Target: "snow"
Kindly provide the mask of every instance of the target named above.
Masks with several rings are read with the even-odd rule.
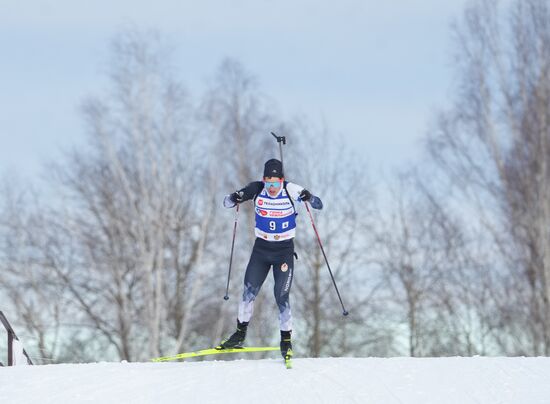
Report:
[[[550,404],[550,358],[498,358],[474,357],[470,358],[350,358],[294,359],[294,369],[287,370],[279,359],[161,363],[110,363],[70,364],[0,368],[0,395],[2,403],[76,403],[258,403],[316,403],[445,404],[512,404]]]

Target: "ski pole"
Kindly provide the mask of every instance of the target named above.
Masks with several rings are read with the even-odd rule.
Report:
[[[279,144],[280,149],[281,163],[282,167],[283,165],[283,174],[284,172],[283,153],[282,146],[282,145],[286,144],[286,137],[284,136],[278,136],[273,132],[270,133],[275,137],[275,138]]]
[[[326,255],[320,238],[314,222],[313,217],[309,208],[308,202],[304,202],[311,221],[312,226],[316,235],[318,242],[326,263],[328,269],[337,294],[343,310],[343,316],[347,316],[349,313],[345,308],[343,303],[332,272]]]
[[[224,300],[229,300],[229,295],[228,297],[229,289],[230,278],[231,272],[233,255],[234,251],[234,246],[236,235],[237,224],[238,220],[239,204],[236,204],[236,209],[234,223],[233,235],[231,249],[229,267],[227,283],[225,297],[224,295]]]

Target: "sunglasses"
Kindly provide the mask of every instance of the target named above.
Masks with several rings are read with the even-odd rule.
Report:
[[[271,181],[273,182],[264,181],[265,185],[267,188],[272,187],[279,187],[281,183],[281,181]]]

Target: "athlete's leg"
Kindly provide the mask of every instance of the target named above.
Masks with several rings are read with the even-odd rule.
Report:
[[[254,301],[260,290],[262,285],[266,278],[271,265],[266,259],[264,254],[254,246],[246,271],[244,279],[244,289],[241,301],[239,305],[238,318],[239,322],[249,322],[252,316],[254,308]]]
[[[288,331],[292,330],[292,318],[289,297],[291,287],[293,278],[294,264],[293,248],[287,250],[276,263],[273,264],[274,285],[274,290],[275,298],[279,309],[280,331]]]

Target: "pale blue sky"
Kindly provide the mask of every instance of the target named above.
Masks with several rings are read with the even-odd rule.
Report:
[[[91,94],[101,94],[105,85],[104,68],[109,56],[109,41],[124,26],[158,29],[176,47],[178,74],[192,91],[199,92],[225,56],[234,57],[258,78],[262,90],[276,100],[287,118],[295,114],[303,114],[313,121],[325,120],[334,134],[342,136],[355,150],[361,151],[372,168],[390,168],[419,157],[419,143],[436,109],[449,104],[453,74],[452,65],[453,46],[450,23],[461,15],[467,0],[429,0],[382,2],[378,0],[301,1],[233,0],[176,1],[100,0],[91,1],[61,0],[0,0],[0,173],[9,169],[31,179],[39,175],[41,164],[59,157],[59,149],[71,147],[82,138],[84,126],[78,108],[83,98]]]

